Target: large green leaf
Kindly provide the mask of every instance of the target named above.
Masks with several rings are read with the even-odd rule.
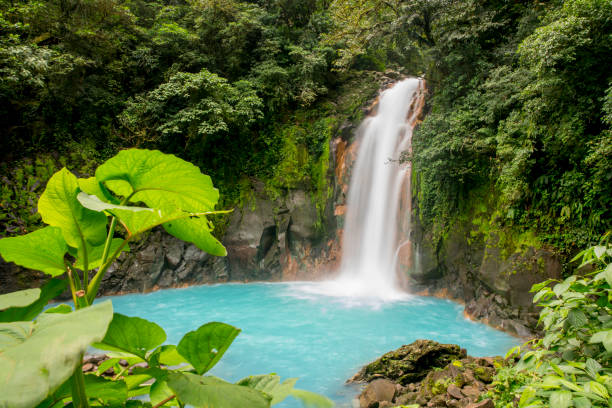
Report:
[[[115,313],[106,335],[100,344],[96,344],[96,347],[106,350],[113,350],[125,352],[133,354],[141,358],[145,359],[148,351],[153,349],[163,343],[166,339],[166,334],[160,326],[154,323],[138,317],[130,317],[117,313]]]
[[[271,405],[277,404],[283,401],[288,396],[289,396],[298,378],[290,378],[281,383],[278,375],[271,374],[269,375],[256,375],[247,377],[237,382],[238,385],[245,386],[261,391],[272,397]]]
[[[0,323],[0,353],[10,348],[20,344],[30,336],[34,326],[34,322],[17,321],[19,322]]]
[[[85,247],[85,243],[95,246],[100,245],[105,241],[107,232],[106,228],[107,218],[103,213],[97,212],[84,208],[77,199],[79,188],[76,176],[64,168],[52,176],[39,200],[38,209],[45,223],[61,228],[66,243],[71,247],[81,249]]]
[[[13,262],[26,268],[38,270],[53,276],[59,275],[65,272],[64,265],[64,257],[68,249],[60,228],[49,226],[25,235],[14,237],[0,239],[0,253],[6,261]]]
[[[102,339],[112,318],[112,303],[108,301],[67,314],[42,314],[34,324],[26,337],[3,350],[0,357],[0,408],[28,408],[36,405],[68,379],[81,362],[82,356],[89,345]]]
[[[212,229],[208,220],[204,217],[181,219],[164,224],[164,229],[172,235],[184,241],[192,243],[202,250],[213,255],[220,256],[224,256],[228,254],[225,248],[211,233]]]
[[[118,195],[126,197],[134,193],[131,202],[144,202],[151,208],[167,208],[170,203],[174,206],[189,212],[209,211],[213,209],[218,200],[219,195],[217,189],[215,189],[209,176],[202,174],[196,166],[175,156],[155,150],[131,149],[122,151],[97,168],[96,177],[99,182],[105,182],[109,189]]]
[[[23,321],[31,320],[40,314],[49,301],[61,294],[67,288],[67,281],[63,279],[54,279],[56,278],[50,280],[40,288],[40,296],[35,302],[27,306],[21,307],[12,307],[0,312],[0,322]]]
[[[240,332],[240,330],[230,325],[218,322],[211,322],[201,326],[197,330],[189,332],[182,338],[177,347],[178,352],[193,366],[198,374],[202,374],[208,371],[218,362]]]
[[[0,295],[0,311],[11,307],[24,307],[30,305],[36,301],[40,296],[41,291],[37,288],[32,289],[28,289],[11,293]]]
[[[91,374],[89,375],[84,375],[85,387],[88,399],[96,400],[102,403],[106,406],[114,405],[124,403],[128,397],[128,392],[126,383],[122,380],[111,380]]]
[[[195,407],[210,408],[235,408],[239,407],[260,408],[266,408],[270,406],[271,397],[261,392],[251,388],[228,383],[220,379],[213,377],[204,377],[190,373],[169,372],[167,382],[169,387],[175,392],[180,401]]]
[[[159,216],[177,218],[173,215],[187,213],[198,214],[213,211],[219,196],[209,176],[202,174],[196,166],[172,155],[165,154],[158,151],[131,149],[121,152],[99,167],[96,172],[96,178],[107,185],[109,189],[121,196],[130,197],[130,203],[144,202],[148,207],[164,212]],[[214,255],[225,256],[227,251],[211,233],[212,227],[204,215],[195,218],[181,219],[165,223],[164,228],[171,234],[183,240],[193,243],[199,248]],[[117,213],[119,218],[128,217],[132,219],[145,217],[142,215]],[[139,227],[134,226],[128,227],[135,231],[142,229],[143,220],[138,219]],[[128,211],[118,209],[114,211]]]

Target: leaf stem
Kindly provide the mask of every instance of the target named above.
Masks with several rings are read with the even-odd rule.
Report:
[[[117,217],[113,216],[111,220],[111,224],[110,224],[108,233],[103,252],[102,261],[102,265],[107,261],[111,246],[113,237],[114,237],[114,233],[117,223]],[[135,193],[134,192],[120,202],[120,205],[125,205],[129,200]]]
[[[76,289],[72,275],[72,272],[69,266],[65,260],[65,268],[68,279],[69,286],[71,291],[72,298],[75,305],[75,308],[78,308],[78,304],[76,295],[77,289]]]
[[[71,267],[65,259],[65,267],[68,277],[74,303],[76,308],[78,309],[89,306],[90,302],[88,300],[86,293],[83,289],[78,272],[73,271]]]
[[[117,217],[113,216],[110,225],[109,230],[105,244],[104,251],[103,249],[102,264],[104,264],[105,263],[107,259],[109,254],[113,236],[114,236],[114,231],[116,227],[117,223]]]
[[[159,408],[165,404],[166,403],[175,398],[176,396],[177,395],[173,394],[172,395],[163,400],[154,406],[152,407],[155,408]]]
[[[90,304],[94,301],[100,284],[103,277],[110,266],[120,253],[124,247],[129,243],[129,239],[125,239],[121,244],[115,251],[100,267],[97,272],[92,279],[89,284],[87,293],[87,297]]]
[[[79,364],[73,373],[72,378],[72,399],[73,405],[77,408],[89,408],[89,406],[85,388],[84,378],[81,364]],[[82,361],[82,355],[81,358]]]

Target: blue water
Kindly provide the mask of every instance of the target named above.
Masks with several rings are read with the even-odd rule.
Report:
[[[255,284],[229,284],[162,290],[147,294],[135,294],[111,297],[115,311],[130,316],[138,316],[155,322],[164,328],[168,335],[168,344],[177,344],[184,334],[209,321],[222,321],[243,330],[217,366],[210,373],[233,382],[252,374],[276,373],[283,378],[299,377],[296,387],[324,394],[335,401],[339,407],[350,407],[352,398],[359,392],[358,387],[345,385],[345,381],[353,375],[364,365],[386,352],[419,339],[432,339],[442,343],[454,343],[466,348],[469,354],[476,356],[502,355],[510,348],[518,344],[518,340],[504,333],[465,319],[462,314],[462,306],[447,300],[415,296],[404,300],[382,303],[347,302],[340,298],[307,294],[302,290],[306,283],[259,283]],[[276,407],[300,407],[299,403],[290,398]]]

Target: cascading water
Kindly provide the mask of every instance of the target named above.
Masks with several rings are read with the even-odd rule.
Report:
[[[411,149],[412,132],[421,109],[423,100],[422,81],[414,77],[398,82],[380,95],[376,114],[365,119],[359,129],[356,141],[358,148],[357,158],[353,166],[348,196],[340,273],[338,278],[316,291],[333,295],[355,297],[369,297],[381,299],[393,299],[405,296],[398,281],[398,260],[414,264],[412,257],[412,245],[407,239],[410,229],[410,166],[399,162],[401,153]]]
[[[400,224],[399,209],[402,192],[410,195],[410,189],[405,189],[404,184],[410,182],[410,167],[399,163],[400,154],[410,148],[414,118],[410,116],[418,115],[418,110],[412,108],[420,90],[421,80],[412,78],[400,82],[381,94],[376,115],[366,119],[361,127],[357,159],[353,168],[348,197],[340,277],[346,294],[385,297],[396,294],[399,288],[395,261],[398,248],[398,232]]]

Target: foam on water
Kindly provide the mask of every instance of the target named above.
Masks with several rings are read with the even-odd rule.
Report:
[[[466,320],[462,314],[462,306],[449,301],[426,297],[404,295],[396,300],[361,297],[344,297],[321,295],[326,292],[325,284],[307,283],[260,283],[256,284],[228,284],[164,290],[147,294],[136,294],[111,297],[115,311],[126,315],[142,317],[157,323],[167,331],[169,344],[177,344],[183,335],[209,321],[219,321],[234,325],[243,330],[219,364],[210,373],[234,382],[248,375],[275,372],[283,378],[299,377],[297,387],[324,394],[336,401],[339,407],[350,407],[352,398],[358,393],[358,387],[345,385],[345,381],[358,371],[360,367],[384,353],[421,338],[462,345],[474,356],[487,356],[503,354],[518,342],[515,338],[481,324]],[[300,407],[299,402],[288,400],[278,407]]]

